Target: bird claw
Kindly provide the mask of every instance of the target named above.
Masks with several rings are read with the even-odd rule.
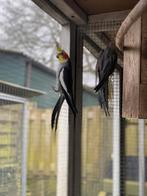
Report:
[[[94,89],[95,93],[97,93],[97,85]]]
[[[56,92],[59,92],[59,88],[57,88],[53,86],[52,85],[52,89]]]

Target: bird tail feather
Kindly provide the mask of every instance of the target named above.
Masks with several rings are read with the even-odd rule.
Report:
[[[73,99],[69,94],[68,96],[68,93],[63,89],[65,97],[66,100],[74,115],[76,115],[77,111],[78,112]]]
[[[101,79],[98,85],[96,85],[95,89],[94,87],[95,92],[98,92],[101,87],[103,86],[106,81],[107,79],[108,81],[108,77],[112,74],[110,73],[106,73],[102,80]]]
[[[58,100],[53,110],[51,118],[51,127],[53,130],[55,126],[55,132],[57,129],[59,115],[61,108],[62,105],[65,98],[64,95],[61,95]]]
[[[98,96],[98,100],[101,107],[104,111],[106,116],[109,116],[110,115],[109,111],[108,100],[108,80],[103,87],[99,90]]]

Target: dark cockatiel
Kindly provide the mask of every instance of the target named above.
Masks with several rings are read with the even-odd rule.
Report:
[[[72,69],[70,59],[67,53],[58,46],[58,43],[57,46],[57,57],[59,61],[59,66],[56,77],[57,83],[57,87],[54,89],[55,91],[60,93],[60,96],[53,110],[51,120],[51,124],[52,130],[54,127],[56,131],[57,127],[59,115],[61,109],[62,103],[63,105],[64,100],[66,100],[68,104],[74,115],[76,115],[77,111],[74,101],[73,97],[72,82]]]
[[[97,84],[95,88],[94,87],[95,92],[98,92],[98,98],[100,105],[104,110],[106,115],[109,115],[108,106],[108,80],[109,76],[113,73],[115,68],[116,68],[117,62],[117,55],[115,47],[111,43],[106,49],[102,50],[102,52],[100,54],[97,65],[97,69],[99,80],[98,86]]]

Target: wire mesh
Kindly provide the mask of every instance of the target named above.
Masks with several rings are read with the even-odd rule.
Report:
[[[68,156],[67,158],[68,150],[68,130],[67,126],[68,122],[68,107],[65,103],[65,105],[59,119],[58,128],[56,134],[51,128],[51,117],[52,111],[60,95],[53,90],[56,85],[56,73],[52,69],[45,67],[45,65],[39,63],[29,57],[18,52],[11,51],[0,51],[0,66],[1,70],[0,75],[0,97],[3,96],[3,99],[0,99],[0,106],[6,106],[16,105],[23,102],[27,100],[28,104],[27,110],[29,111],[29,121],[27,126],[29,130],[27,140],[28,140],[27,155],[27,184],[19,184],[20,189],[15,189],[15,184],[12,186],[16,191],[14,195],[18,196],[22,195],[23,186],[27,186],[27,195],[43,196],[56,195],[56,190],[58,189],[57,195],[61,193],[58,191],[67,192],[67,171]],[[20,130],[20,138],[17,138],[15,134],[12,139],[13,140],[19,141],[23,140],[22,128],[21,126]],[[57,173],[59,173],[59,177],[61,182],[65,181],[63,182],[65,186],[60,187],[63,183],[59,183],[57,188]],[[57,171],[57,156],[58,152],[60,155],[60,164]],[[22,168],[19,168],[20,176],[16,178],[21,181],[22,175]],[[22,151],[18,145],[14,148],[22,155]],[[7,180],[5,180],[5,189],[8,189],[9,184]],[[0,138],[0,149],[4,147],[1,144],[2,140]],[[22,162],[22,157],[18,157],[19,162]],[[9,196],[7,191],[4,196]],[[4,113],[1,113],[0,118],[2,117]],[[56,139],[60,136],[60,141]],[[57,145],[60,147],[57,150]],[[28,61],[29,63],[29,70],[28,67]],[[4,179],[1,180],[2,184]],[[27,80],[27,86],[25,85]],[[3,176],[4,172],[1,172]],[[60,178],[61,176],[64,178]]]
[[[119,192],[119,167],[120,163],[119,156],[119,147],[120,107],[120,80],[119,73],[116,69],[114,73],[109,79],[109,110],[110,116],[106,117],[104,111],[99,106],[97,95],[92,94],[95,98],[95,102],[90,105],[83,106],[82,138],[82,177],[81,181],[82,187],[82,196],[86,196],[109,195],[115,195]],[[80,29],[83,36],[84,42],[84,46],[90,51],[93,56],[97,59],[101,50],[107,47],[110,43],[114,43],[115,35],[122,21],[117,19],[112,21],[108,20],[99,21],[94,23],[91,23],[86,26],[81,26]],[[95,74],[92,74],[89,70],[89,72],[83,73],[83,78],[85,74],[88,80],[89,77],[91,81],[95,81]],[[88,86],[91,90],[95,86],[95,82]],[[113,184],[114,172],[115,172],[115,179],[118,179],[118,181]],[[119,56],[119,62],[123,63],[122,62],[121,56]],[[89,63],[89,68],[94,66]],[[113,172],[114,164],[115,160],[115,170]],[[89,85],[85,81],[84,85]],[[118,187],[118,190],[115,189]],[[84,68],[84,62],[83,65]]]
[[[27,100],[28,102],[27,110],[29,113],[28,120],[29,120],[28,124],[21,127],[19,131],[20,137],[15,134],[12,137],[13,142],[17,141],[22,141],[24,138],[22,131],[23,127],[28,126],[28,134],[27,141],[28,145],[27,149],[27,184],[23,183],[24,188],[19,185],[20,190],[15,191],[15,196],[22,196],[22,190],[28,189],[27,190],[26,196],[52,196],[56,195],[57,167],[57,138],[58,134],[55,134],[51,129],[51,114],[54,106],[60,94],[54,92],[53,87],[56,87],[56,76],[55,71],[58,65],[56,54],[55,40],[59,40],[59,35],[61,31],[61,26],[57,23],[30,0],[18,1],[13,2],[5,1],[2,7],[0,15],[0,21],[2,28],[0,34],[1,46],[6,50],[0,49],[0,97],[3,93],[4,100],[0,100],[0,108],[5,107],[3,113],[0,113],[0,117],[7,118],[5,115],[6,105],[10,108],[15,104],[16,109],[19,104],[15,101],[16,96],[20,103]],[[11,146],[12,151],[15,150],[22,155],[21,149],[19,145],[14,146],[16,147]],[[4,187],[7,190],[9,186],[8,180],[3,178],[0,183],[5,184]],[[22,175],[22,167],[17,170],[20,175],[17,179],[21,179]],[[3,141],[1,136],[0,140],[0,151],[5,148],[1,145]],[[5,193],[0,192],[1,196],[9,196],[9,194]],[[10,122],[10,118],[5,129],[9,129]],[[3,132],[3,127],[0,122],[0,133]],[[21,162],[23,157],[19,156],[17,161]],[[0,172],[0,175],[4,176],[6,172]],[[40,23],[36,22],[36,17],[38,17]],[[13,189],[15,189],[15,181],[14,179]],[[66,111],[64,120],[67,120]],[[5,168],[5,164],[1,168]],[[9,155],[9,152],[4,152]],[[50,70],[47,65],[51,67]],[[65,145],[61,147],[64,149]],[[66,166],[66,159],[65,161],[65,168]],[[0,185],[0,191],[2,187]]]
[[[104,113],[97,104],[93,104],[93,108],[85,108],[83,105],[83,125],[82,148],[82,196],[94,195],[123,195],[128,196],[132,195],[135,196],[139,195],[139,153],[138,155],[139,147],[139,143],[138,139],[139,135],[138,126],[138,121],[134,119],[121,119],[122,123],[121,131],[120,135],[117,133],[115,131],[114,125],[119,114],[116,112],[121,112],[120,87],[122,80],[119,76],[119,74],[116,70],[115,72],[109,79],[110,86],[109,105],[110,115],[109,117],[105,117]],[[110,42],[114,43],[116,33],[122,21],[116,18],[115,20],[107,19],[108,20],[103,19],[103,21],[96,21],[92,22],[86,26],[81,26],[80,29],[83,36],[85,46],[96,58],[99,56],[99,52],[107,46]],[[118,51],[118,64],[122,65],[123,61],[123,54]],[[116,177],[118,181],[113,181]],[[116,147],[114,143],[118,142]],[[119,170],[113,171],[114,168]],[[146,146],[146,140],[145,144],[141,144]],[[146,185],[145,188],[145,194],[146,192]],[[91,79],[91,73],[89,73]],[[119,141],[119,136],[120,138],[120,144]],[[120,185],[119,183],[120,178]]]
[[[19,196],[21,193],[21,189],[22,185],[21,180],[21,174],[22,164],[21,160],[22,152],[22,137],[21,139],[22,132],[21,128],[23,113],[22,114],[23,108],[23,104],[17,103],[17,99],[16,102],[10,101],[5,101],[5,100],[1,98],[0,101],[2,103],[0,106],[0,114],[1,112],[0,119],[0,195],[5,196]]]

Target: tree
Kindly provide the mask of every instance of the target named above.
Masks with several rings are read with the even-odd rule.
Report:
[[[55,41],[59,41],[60,34],[61,30],[61,25],[52,18],[38,7],[33,1],[29,0],[14,0],[16,1],[8,0],[1,0],[0,21],[0,27],[1,25],[0,33],[0,48],[5,49],[23,52],[25,54],[30,56],[36,60],[40,62],[53,69],[56,69],[57,62],[56,57],[56,52]],[[84,49],[84,56],[83,60],[84,64],[83,69],[86,74],[84,81],[88,81],[88,76],[90,72],[89,82],[91,83],[92,74],[95,72],[95,67],[96,61],[89,52],[88,50]]]
[[[54,20],[48,15],[44,12],[30,0],[17,0],[13,1],[9,0],[5,0],[3,3],[3,12],[1,12],[0,27],[1,25],[0,47],[6,49],[20,51],[26,54],[43,63],[47,66],[54,68],[56,62],[55,59],[55,41],[59,39],[59,35],[61,30],[61,26]]]

